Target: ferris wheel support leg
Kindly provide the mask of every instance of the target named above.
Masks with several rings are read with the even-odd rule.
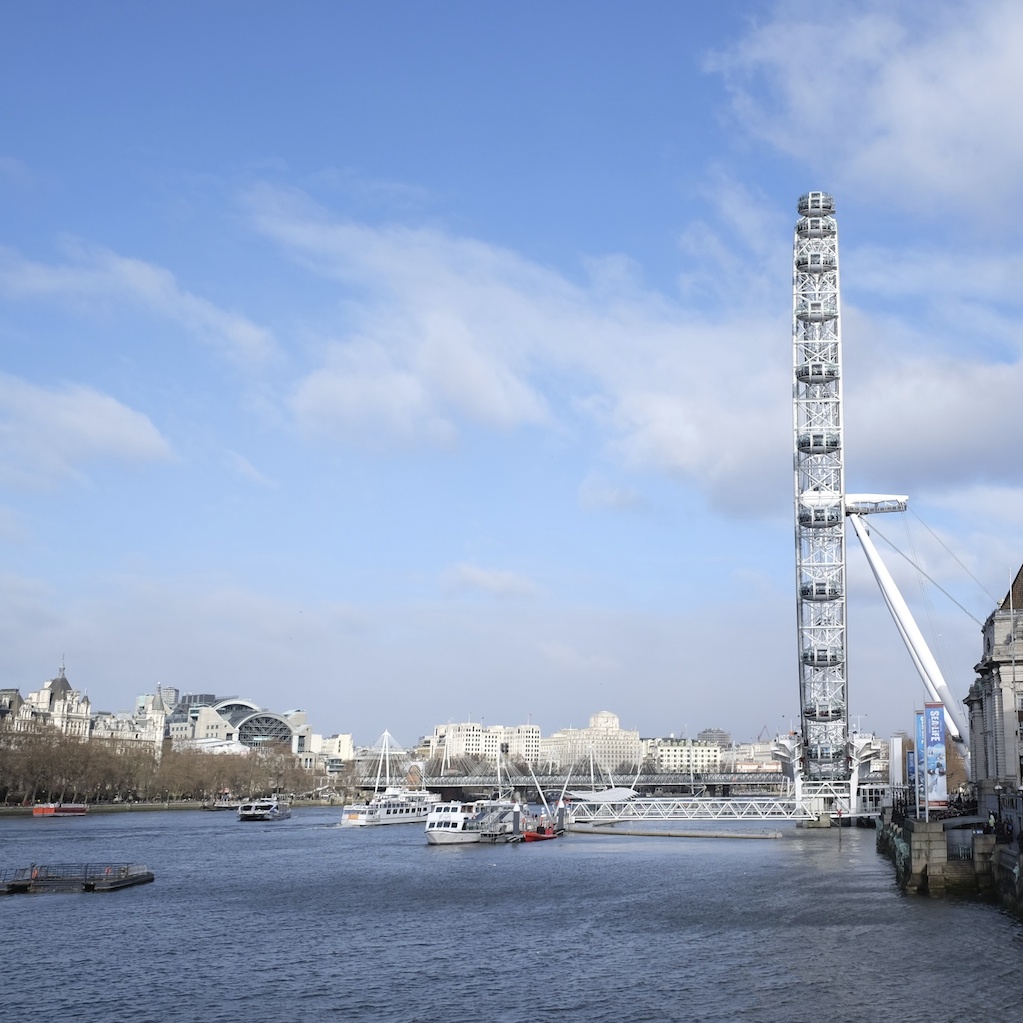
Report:
[[[954,741],[964,754],[964,760],[969,771],[969,747],[966,738],[968,728],[963,714],[956,703],[932,654],[898,588],[883,562],[869,535],[869,531],[859,514],[848,514],[865,554],[902,638],[928,692],[934,701],[942,703],[947,726]]]

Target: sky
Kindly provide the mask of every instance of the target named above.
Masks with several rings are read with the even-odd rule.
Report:
[[[158,685],[249,698],[277,711],[304,709],[315,731],[371,743],[386,729],[405,746],[449,720],[578,728],[603,709],[646,736],[724,728],[740,741],[787,729],[799,716],[792,485],[792,238],[799,194],[817,188],[835,195],[840,240],[847,491],[909,494],[911,511],[876,522],[874,535],[955,695],[965,696],[981,653],[980,627],[1023,560],[1023,240],[1015,222],[1023,190],[1023,7],[1011,2],[606,2],[543,4],[265,2],[6,4],[0,12],[0,626],[0,686],[35,691],[61,667],[98,710],[126,710]],[[926,696],[850,529],[848,548],[849,707],[853,725],[885,735],[908,728]]]

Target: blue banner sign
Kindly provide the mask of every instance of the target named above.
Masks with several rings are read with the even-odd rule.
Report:
[[[917,711],[916,716],[916,734],[914,748],[915,771],[917,780],[919,805],[923,807],[927,800],[927,795],[925,785],[927,777],[925,765],[926,730],[923,711]]]
[[[927,795],[929,808],[948,806],[944,707],[939,703],[927,703],[924,711],[925,731],[926,779]]]

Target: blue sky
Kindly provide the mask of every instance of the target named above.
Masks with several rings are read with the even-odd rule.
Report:
[[[791,242],[798,194],[819,187],[836,194],[841,242],[848,490],[909,493],[915,513],[876,525],[981,621],[1023,559],[1020,240],[1012,219],[1021,198],[1023,10],[1010,3],[469,4],[240,3],[152,5],[99,3],[10,5],[0,15],[0,353],[0,685],[35,690],[66,659],[68,675],[102,709],[123,709],[158,683],[305,709],[318,732],[348,731],[368,743],[386,728],[406,745],[445,720],[540,724],[546,733],[608,708],[645,735],[723,727],[743,739],[787,725],[798,714],[791,492]],[[850,709],[865,728],[902,729],[924,696],[853,537],[849,545]],[[888,559],[956,694],[965,695],[981,652],[978,624],[892,554]]]

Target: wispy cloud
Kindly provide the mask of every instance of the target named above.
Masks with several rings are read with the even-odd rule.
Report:
[[[0,475],[9,483],[21,486],[49,485],[62,479],[84,480],[83,464],[94,460],[107,459],[134,464],[169,460],[172,456],[171,447],[147,416],[122,404],[114,398],[87,387],[70,385],[56,388],[41,388],[11,376],[0,375]]]
[[[408,368],[397,364],[392,355],[376,342],[368,340],[347,345],[331,345],[326,353],[326,364],[311,372],[294,387],[287,401],[301,433],[314,437],[327,437],[372,450],[389,447],[395,443],[447,443],[455,437],[455,430],[431,396],[422,379]]]
[[[250,191],[245,200],[254,225],[314,272],[339,281],[348,295],[336,334],[321,345],[321,363],[296,384],[290,403],[299,428],[311,435],[351,442],[451,442],[464,422],[505,429],[527,426],[563,431],[577,428],[569,417],[576,411],[605,434],[610,450],[627,462],[720,481],[727,464],[720,451],[741,428],[714,383],[728,375],[731,398],[744,404],[746,427],[743,442],[730,447],[761,463],[764,442],[771,443],[767,420],[785,424],[786,357],[772,366],[756,356],[776,340],[760,309],[741,307],[723,322],[716,302],[708,314],[646,288],[629,262],[613,257],[585,262],[591,279],[582,285],[505,249],[429,227],[373,226],[337,221],[303,195],[264,187]],[[773,441],[782,459],[788,431],[782,425]],[[783,338],[788,316],[779,307],[776,326]]]
[[[834,183],[882,198],[898,210],[926,211],[935,200],[954,199],[971,215],[987,220],[994,218],[1002,203],[1019,198],[1023,167],[1023,108],[1005,98],[1023,95],[1023,66],[1017,57],[1023,44],[1023,8],[1010,0],[974,5],[936,0],[906,0],[896,3],[874,1],[851,6],[784,2],[735,45],[715,55],[707,66],[724,74],[732,95],[734,113],[746,131],[802,162]]]
[[[523,576],[509,571],[487,569],[471,564],[464,563],[453,566],[443,573],[442,580],[445,590],[450,593],[476,591],[503,598],[533,596],[537,591],[535,584]]]
[[[265,475],[255,468],[248,459],[234,451],[226,451],[225,456],[225,464],[233,472],[240,477],[269,489],[276,489],[280,486],[278,482]]]
[[[633,488],[614,484],[599,474],[591,473],[581,483],[579,489],[579,504],[585,508],[636,508],[644,505],[643,495]]]
[[[71,256],[71,261],[52,265],[29,260],[10,249],[0,249],[0,292],[17,299],[53,298],[78,301],[101,300],[141,305],[152,313],[177,324],[216,347],[237,365],[248,368],[263,364],[276,353],[276,343],[271,333],[240,314],[228,311],[180,286],[174,275],[165,269],[138,259],[121,256],[107,249],[69,240],[65,246]]]
[[[310,436],[381,447],[396,443],[451,443],[467,423],[507,429],[529,426],[565,432],[596,428],[605,443],[601,454],[626,469],[656,469],[703,488],[715,505],[743,517],[771,514],[788,505],[787,487],[777,469],[790,457],[790,325],[786,294],[778,288],[734,286],[745,272],[758,281],[769,263],[776,278],[787,274],[791,232],[764,213],[754,237],[738,245],[728,213],[701,225],[700,275],[735,279],[724,291],[698,287],[699,300],[666,296],[644,286],[633,266],[620,259],[590,260],[590,281],[580,284],[503,248],[435,229],[338,222],[302,195],[261,187],[246,197],[253,224],[312,271],[339,281],[348,298],[335,336],[322,343],[320,362],[293,387],[289,404],[299,428]],[[844,311],[855,372],[846,375],[847,440],[871,489],[892,474],[908,474],[903,482],[939,489],[969,481],[1006,460],[1005,446],[990,440],[1019,429],[1019,404],[1010,398],[1023,388],[1023,365],[1002,346],[997,357],[977,362],[977,349],[935,360],[944,329],[949,353],[956,349],[940,322],[928,325],[929,344],[920,347],[914,309],[892,310],[893,321],[881,324],[848,302]],[[978,252],[976,267],[966,255],[960,272],[967,278],[982,275],[989,258]],[[984,419],[971,413],[979,393],[995,396]],[[755,197],[733,188],[720,202],[737,193],[743,210],[756,207]],[[912,465],[892,436],[912,438]],[[918,281],[915,305],[927,295]],[[1011,337],[1007,320],[998,337]]]

